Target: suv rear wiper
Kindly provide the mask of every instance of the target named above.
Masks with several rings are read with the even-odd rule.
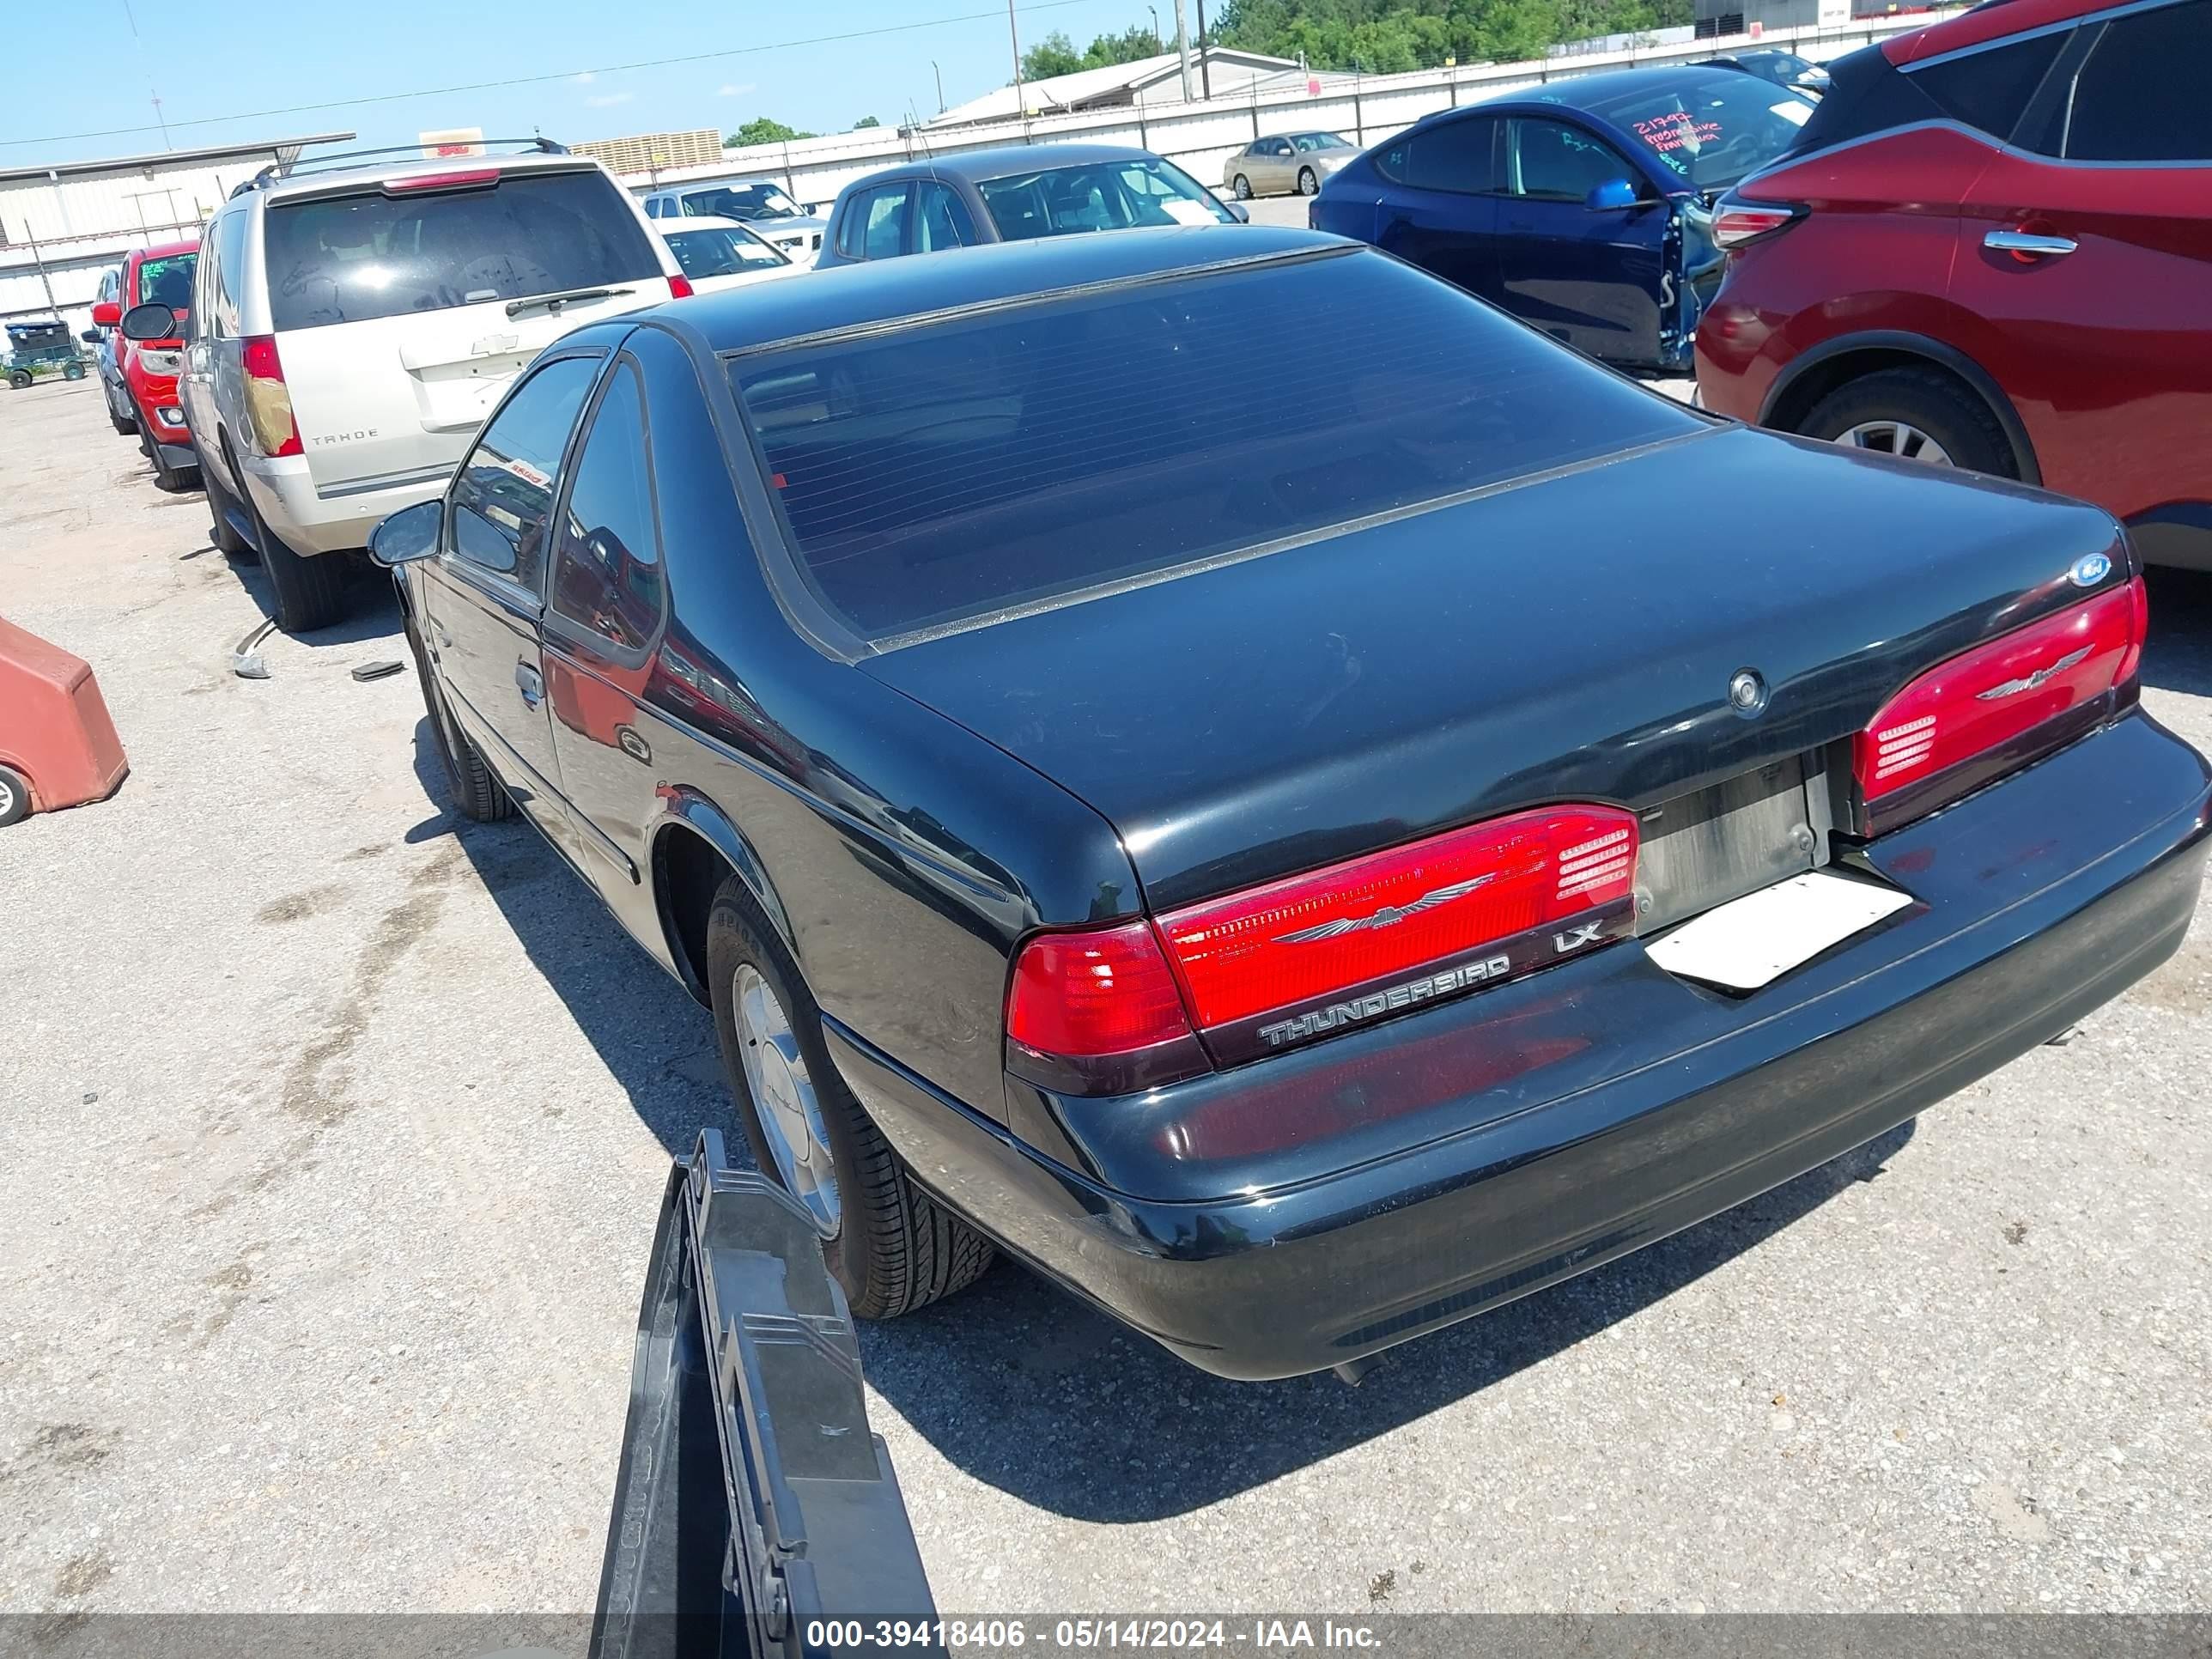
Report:
[[[507,301],[505,312],[511,318],[518,317],[527,310],[542,307],[556,313],[567,304],[574,301],[633,294],[635,289],[599,286],[583,288]]]

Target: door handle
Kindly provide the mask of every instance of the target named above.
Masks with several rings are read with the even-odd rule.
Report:
[[[2011,230],[1992,230],[1985,235],[1984,246],[1988,250],[2009,252],[2023,258],[2057,258],[2075,251],[2078,243],[2069,238]]]
[[[538,670],[525,662],[518,662],[514,674],[514,681],[527,707],[534,710],[543,700],[544,689],[542,677]]]

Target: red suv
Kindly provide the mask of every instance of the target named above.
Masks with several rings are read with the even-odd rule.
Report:
[[[118,326],[122,315],[141,302],[169,305],[182,316],[190,308],[199,241],[196,239],[131,251],[123,262],[116,298],[94,304],[92,319],[96,326],[113,331],[112,345],[124,388],[135,411],[140,446],[155,465],[159,488],[173,491],[197,484],[198,474],[176,386],[184,347],[181,338],[138,342],[125,339]],[[131,429],[111,409],[111,419],[120,434]]]
[[[2212,569],[2212,0],[1996,0],[1832,64],[1832,87],[1786,154],[1725,195],[1716,206],[1716,239],[1730,250],[1729,273],[1698,334],[1698,380],[1708,407],[1748,421],[1877,451],[2021,478],[2097,502],[2128,523],[2146,560]]]

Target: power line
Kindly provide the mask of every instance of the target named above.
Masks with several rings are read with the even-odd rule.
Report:
[[[568,80],[581,75],[609,75],[692,64],[809,46],[841,43],[970,21],[995,20],[1000,13],[992,9],[823,35],[617,64],[578,68],[538,75],[284,106],[167,123],[164,130],[253,120]],[[0,149],[132,135],[155,130],[150,125],[137,125],[0,141]],[[1031,13],[1086,3],[1091,0],[1030,0],[1021,8]]]

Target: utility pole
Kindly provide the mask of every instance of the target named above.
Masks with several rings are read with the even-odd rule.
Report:
[[[1008,0],[1009,27],[1014,68],[1014,85],[1017,94],[1018,113],[1021,118],[1025,143],[1029,141],[1025,94],[1023,87],[1021,58],[1015,9],[1015,0]]]
[[[1198,27],[1198,42],[1201,81],[1204,96],[1210,100],[1212,95],[1210,82],[1210,65],[1208,62],[1205,0],[1196,0]]]
[[[1152,30],[1154,40],[1156,55],[1163,50],[1157,6],[1148,4],[1147,8],[1152,18]]]
[[[1180,62],[1182,96],[1185,102],[1192,101],[1194,98],[1189,40],[1185,0],[1174,0]]]
[[[944,113],[947,106],[943,96],[941,70],[936,60],[931,60],[933,71],[935,75],[939,100],[939,113]]]

